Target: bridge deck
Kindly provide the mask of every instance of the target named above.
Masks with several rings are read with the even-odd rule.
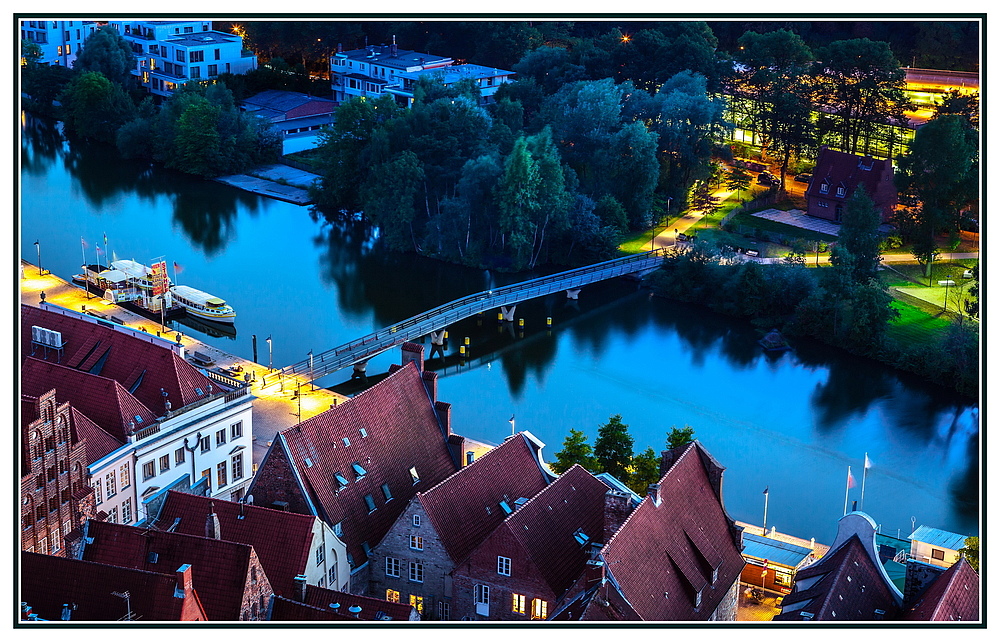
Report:
[[[465,296],[384,328],[281,369],[280,375],[293,375],[313,380],[370,358],[393,347],[439,330],[455,322],[492,309],[514,305],[520,302],[555,292],[579,288],[588,284],[627,274],[645,271],[657,267],[662,259],[662,249],[612,260]]]

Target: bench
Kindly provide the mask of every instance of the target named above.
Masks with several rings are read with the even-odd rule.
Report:
[[[748,256],[753,257],[758,257],[759,255],[759,251],[757,250],[749,249],[744,253]]]
[[[190,358],[190,360],[204,366],[209,366],[215,363],[214,359],[210,356],[200,352],[195,351]]]

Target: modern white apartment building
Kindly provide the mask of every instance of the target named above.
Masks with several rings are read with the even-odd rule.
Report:
[[[93,21],[69,20],[20,20],[20,34],[21,40],[37,44],[41,49],[42,55],[38,62],[45,65],[59,65],[67,67],[71,67],[83,43],[100,25]]]
[[[136,67],[133,73],[150,93],[161,96],[169,96],[181,85],[189,81],[211,80],[224,73],[242,74],[257,68],[257,55],[244,49],[242,36],[213,30],[211,20],[183,21],[131,21],[109,21],[109,23],[131,44],[136,57]]]

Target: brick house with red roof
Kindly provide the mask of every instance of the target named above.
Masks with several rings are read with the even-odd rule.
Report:
[[[338,591],[308,584],[303,580],[296,580],[296,588],[293,594],[281,597],[273,596],[267,619],[273,621],[324,620],[371,621],[377,622],[388,621],[420,621],[421,617],[415,608],[405,604]]]
[[[236,621],[261,620],[265,614],[273,589],[253,546],[209,537],[203,537],[95,521],[87,523],[82,560],[158,573],[169,572],[190,564],[193,584],[210,621]]]
[[[263,459],[249,491],[256,505],[286,509],[291,512],[317,516],[332,526],[336,535],[346,544],[348,561],[353,573],[352,586],[359,591],[368,583],[367,574],[359,576],[368,566],[369,551],[381,541],[415,493],[428,490],[459,469],[464,440],[450,431],[450,405],[436,400],[436,373],[421,372],[422,360],[417,359],[393,370],[389,377],[353,398],[278,434]]]
[[[113,522],[140,523],[145,517],[146,501],[166,488],[198,489],[218,497],[235,500],[242,496],[251,478],[252,399],[246,387],[227,390],[183,359],[183,347],[170,341],[64,309],[48,305],[40,307],[21,305],[22,390],[33,397],[54,388],[60,401],[67,401],[89,421],[88,469],[100,512]]]
[[[615,490],[576,464],[509,515],[454,570],[453,619],[522,621],[547,619],[588,567],[595,545],[607,540],[625,520],[632,507],[627,494]]]
[[[935,579],[904,613],[903,619],[908,621],[975,622],[980,621],[979,587],[981,578],[963,555],[959,560]]]
[[[20,485],[21,527],[21,549],[27,551],[68,557],[69,544],[77,538],[84,523],[97,514],[94,492],[90,485],[87,470],[87,451],[85,435],[90,427],[85,417],[66,403],[58,403],[53,389],[36,396],[21,395],[21,481]]]
[[[722,501],[722,478],[724,469],[698,441],[664,452],[661,470],[665,471],[658,484],[651,485],[648,494],[594,557],[586,574],[573,588],[553,618],[561,620],[723,621],[735,620],[740,574],[745,563],[742,556],[741,530],[728,515]]]
[[[875,621],[895,619],[900,612],[904,596],[890,579],[880,560],[875,540],[876,524],[867,514],[852,511],[838,521],[838,534],[827,553],[816,563],[797,572],[791,593],[784,597],[780,613],[774,617],[774,621]]]
[[[506,439],[503,443],[427,491],[416,494],[379,544],[368,555],[371,563],[369,595],[410,604],[427,619],[451,619],[453,569],[518,507],[539,492],[555,478],[542,463],[541,452],[544,445],[528,432],[521,432]]]
[[[864,157],[830,149],[824,146],[820,151],[812,177],[805,194],[807,202],[807,215],[840,223],[846,202],[861,185],[880,213],[883,224],[889,222],[899,199],[894,180],[894,172],[891,159],[875,159],[869,155]]]
[[[299,579],[322,588],[328,586],[341,588],[349,586],[350,570],[346,561],[346,548],[325,522],[313,516],[287,512],[240,502],[231,502],[169,490],[157,516],[149,524],[149,528],[191,535],[206,536],[210,534],[222,540],[252,545],[275,593],[280,596],[293,597]]]
[[[19,598],[22,603],[21,620],[88,622],[134,621],[142,623],[207,621],[207,616],[193,585],[192,568],[185,564],[172,571],[153,572],[94,562],[23,552],[20,561],[21,577]]]

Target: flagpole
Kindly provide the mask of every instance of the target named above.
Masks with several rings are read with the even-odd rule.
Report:
[[[90,296],[89,287],[89,281],[88,270],[86,262],[86,255],[85,251],[86,245],[83,237],[81,235],[81,247],[83,262],[83,267],[84,287],[87,299],[89,300]]]
[[[765,498],[763,520],[763,529],[762,535],[766,537],[766,526],[768,506],[769,492],[769,487],[766,487],[764,493]]]
[[[860,510],[864,511],[863,510],[864,506],[865,486],[868,467],[868,456],[866,451],[865,456],[865,463],[863,469],[863,475],[861,493],[860,506]]]
[[[849,465],[848,469],[848,473],[846,486],[845,493],[844,514],[845,516],[847,512],[849,491],[851,484],[850,485],[851,479],[851,468]]]

